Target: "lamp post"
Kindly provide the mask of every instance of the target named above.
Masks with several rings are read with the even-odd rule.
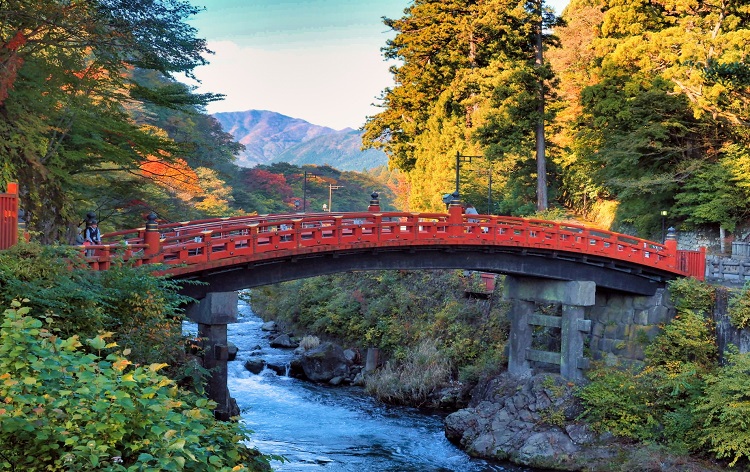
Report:
[[[663,210],[659,213],[661,214],[662,230],[662,243],[666,242],[665,241],[665,219],[668,213],[667,210]]]

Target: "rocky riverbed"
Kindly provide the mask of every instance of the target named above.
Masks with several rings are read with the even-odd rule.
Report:
[[[726,470],[718,465],[688,457],[672,455],[656,448],[621,441],[609,434],[597,434],[578,419],[583,410],[573,394],[575,386],[555,374],[543,373],[522,380],[504,373],[495,377],[484,379],[469,392],[454,385],[434,394],[431,406],[454,411],[445,418],[445,436],[471,456],[494,461],[506,461],[536,469],[575,471],[604,471],[705,472]],[[266,367],[280,374],[311,381],[319,384],[364,386],[365,372],[361,353],[329,342],[306,346],[291,334],[281,332],[277,323],[269,322],[263,325],[272,346],[294,350],[295,355],[289,364],[277,365],[262,358],[262,352],[252,353],[244,365],[250,372],[259,373]]]

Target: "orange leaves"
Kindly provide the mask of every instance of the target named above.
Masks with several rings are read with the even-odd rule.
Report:
[[[193,193],[200,193],[201,189],[198,183],[198,178],[194,170],[190,168],[184,160],[178,159],[168,161],[154,156],[148,156],[146,161],[143,161],[140,165],[140,169],[142,174],[153,181],[158,185],[162,187],[178,191]]]

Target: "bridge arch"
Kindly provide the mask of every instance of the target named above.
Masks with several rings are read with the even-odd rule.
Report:
[[[145,228],[107,234],[103,239],[109,243],[98,247],[96,256],[89,259],[95,269],[106,269],[116,257],[135,258],[138,264],[158,263],[168,265],[161,272],[177,279],[204,281],[209,285],[186,284],[185,294],[201,299],[205,293],[237,290],[302,278],[356,270],[405,269],[409,270],[464,269],[566,281],[589,280],[604,288],[649,296],[671,278],[690,275],[702,278],[705,265],[705,253],[698,251],[678,251],[674,234],[663,244],[575,224],[488,215],[462,215],[460,206],[451,206],[449,213],[378,212],[258,215],[158,225],[155,215],[150,215]],[[380,209],[371,202],[370,209]]]

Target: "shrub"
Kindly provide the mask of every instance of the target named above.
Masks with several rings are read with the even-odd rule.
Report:
[[[715,303],[715,288],[708,284],[697,280],[693,278],[679,278],[668,282],[668,289],[672,297],[674,305],[678,312],[689,310],[696,312],[702,315],[708,315]]]
[[[0,329],[0,468],[30,471],[55,470],[187,470],[192,471],[267,470],[269,460],[244,444],[249,432],[238,423],[215,421],[211,410],[216,406],[213,402],[179,390],[172,381],[157,372],[166,365],[134,366],[126,357],[128,349],[119,354],[111,352],[117,345],[106,341],[109,334],[94,337],[85,341],[89,350],[99,354],[83,352],[84,343],[76,335],[65,339],[44,328],[42,321],[29,315],[30,309],[14,301],[11,309],[5,310]]]
[[[743,329],[750,326],[750,285],[746,284],[742,289],[736,293],[734,293],[730,300],[727,314],[732,325],[739,329]]]
[[[715,366],[718,358],[718,351],[714,339],[712,323],[704,316],[693,310],[683,309],[675,317],[653,341],[645,350],[648,364],[652,366],[663,365],[673,365],[677,363],[688,363],[693,364],[703,371],[709,370]]]
[[[366,377],[366,391],[377,398],[388,403],[407,404],[419,406],[426,404],[430,399],[431,394],[450,381],[451,365],[447,358],[438,350],[436,340],[424,340],[417,347],[407,350],[405,359],[397,365],[392,362],[388,362],[385,367]]]
[[[300,341],[299,346],[306,350],[312,349],[317,347],[320,345],[320,341],[317,336],[305,335]]]
[[[717,366],[717,352],[710,323],[699,313],[684,308],[645,349],[647,359],[645,367],[639,371],[631,371],[608,368],[596,369],[590,373],[591,383],[579,391],[578,395],[584,403],[584,415],[598,431],[608,431],[620,436],[645,441],[656,441],[669,445],[674,451],[687,452],[699,449],[701,441],[693,406],[703,393],[704,376]]]
[[[608,431],[617,436],[635,439],[642,439],[649,438],[657,425],[657,421],[648,405],[648,391],[633,372],[612,367],[595,369],[589,373],[592,382],[576,391],[576,396],[582,400],[584,410],[580,417],[585,420],[598,432]]]
[[[176,365],[183,362],[181,323],[182,317],[179,306],[189,299],[178,294],[179,285],[171,279],[151,275],[154,267],[135,267],[117,262],[107,271],[91,271],[83,261],[79,250],[71,247],[43,246],[36,244],[20,244],[0,253],[0,301],[6,305],[21,297],[28,299],[27,306],[35,313],[43,314],[47,328],[64,338],[76,335],[83,338],[91,338],[104,331],[113,333],[113,338],[120,346],[132,350],[129,358],[133,363],[145,364],[166,362],[170,364],[170,373],[175,374]]]
[[[720,368],[714,374],[706,376],[706,385],[704,393],[695,407],[695,412],[701,419],[703,429],[701,434],[702,442],[719,458],[731,459],[730,466],[734,466],[740,461],[747,463],[750,458],[750,396],[750,353],[738,354],[736,351],[727,355],[728,364]]]

